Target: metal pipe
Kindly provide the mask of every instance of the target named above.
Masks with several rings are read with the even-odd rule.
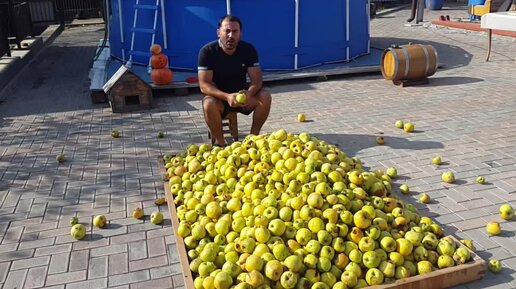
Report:
[[[132,58],[133,54],[131,52],[134,50],[135,34],[134,28],[136,27],[138,12],[137,14],[138,9],[136,7],[134,10],[133,24],[132,27],[133,27],[131,40],[130,51],[129,59],[127,64],[127,68],[128,66],[130,68],[132,64]],[[136,0],[136,6],[139,5],[139,0]]]
[[[123,16],[121,6],[122,5],[121,0],[118,0],[118,11],[119,19],[120,31],[121,39],[122,59],[124,64],[126,60],[125,53],[124,45],[125,43],[124,36],[124,32],[122,16]]]
[[[298,68],[298,56],[297,49],[299,46],[299,1],[301,0],[295,0],[295,39],[294,46],[296,49],[295,48],[294,61],[294,69],[297,70]]]
[[[162,23],[162,28],[163,34],[164,48],[167,49],[168,47],[168,42],[166,26],[166,20],[165,13],[164,2],[165,1],[161,0],[161,5]]]
[[[367,54],[371,53],[370,52],[370,23],[371,19],[370,15],[371,15],[369,10],[371,6],[370,1],[371,0],[368,0],[366,11],[367,15],[367,50]]]
[[[349,49],[350,33],[350,0],[346,0],[346,59],[348,62],[350,53]]]
[[[226,0],[227,15],[231,15],[231,2],[230,0]]]
[[[111,31],[110,27],[112,27],[109,25],[111,20],[110,17],[111,14],[109,2],[110,2],[109,0],[105,0],[104,2],[105,10],[104,8],[105,16],[104,14],[105,18],[108,40],[111,35]]]

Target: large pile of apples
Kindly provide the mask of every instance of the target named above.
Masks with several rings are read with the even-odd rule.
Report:
[[[196,288],[238,289],[251,288],[289,288],[334,289],[359,288],[393,282],[397,280],[468,262],[471,258],[468,249],[448,236],[444,236],[440,226],[427,217],[420,217],[412,204],[406,204],[391,192],[391,179],[397,177],[395,167],[385,171],[365,172],[358,157],[349,157],[337,147],[304,133],[297,135],[291,134],[282,129],[269,134],[249,135],[243,140],[222,148],[206,144],[189,146],[181,156],[164,155],[169,186],[175,202],[179,224],[177,232],[184,240]]]

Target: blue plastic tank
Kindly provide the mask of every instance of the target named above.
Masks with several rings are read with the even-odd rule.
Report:
[[[294,70],[326,63],[349,61],[356,57],[369,53],[369,17],[367,0],[327,0],[323,1],[309,0],[259,0],[165,0],[163,9],[159,10],[156,28],[155,42],[163,46],[163,51],[169,58],[169,67],[178,70],[196,71],[198,51],[206,43],[215,39],[218,19],[229,12],[243,20],[243,39],[254,44],[258,50],[261,65],[264,70]],[[110,5],[109,32],[111,55],[125,62],[129,59],[136,0],[112,0]],[[134,50],[140,52],[133,55],[133,64],[147,65],[150,56],[151,34],[136,33]],[[154,10],[139,9],[135,28],[153,28]],[[140,4],[154,5],[156,0],[140,0]]]

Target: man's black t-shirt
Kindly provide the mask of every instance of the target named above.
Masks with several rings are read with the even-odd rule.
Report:
[[[246,75],[248,67],[258,67],[259,65],[257,52],[253,45],[247,42],[241,40],[238,45],[233,55],[228,55],[225,53],[220,45],[218,40],[216,40],[207,44],[200,49],[198,61],[198,70],[209,70],[213,71],[213,81],[217,88],[227,93],[233,93],[243,89],[247,89]]]

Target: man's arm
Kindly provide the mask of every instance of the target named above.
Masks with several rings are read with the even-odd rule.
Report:
[[[262,81],[263,83],[261,68],[259,67],[249,67],[248,69],[248,73],[250,80],[250,84],[248,89],[248,93],[250,97],[253,97],[261,90],[262,86]]]
[[[214,97],[223,101],[227,101],[230,105],[230,106],[234,106],[234,95],[226,93],[217,88],[213,83],[213,70],[198,70],[198,76],[199,84],[201,92],[205,95]]]

